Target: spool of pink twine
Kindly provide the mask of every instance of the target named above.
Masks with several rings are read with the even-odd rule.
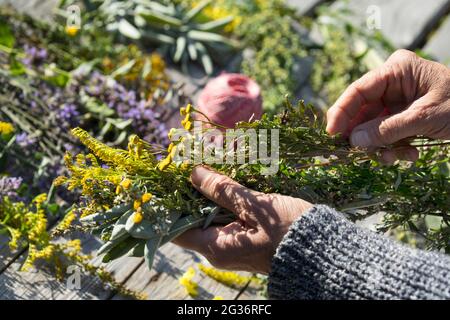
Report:
[[[260,119],[262,115],[262,103],[261,90],[256,82],[244,75],[231,73],[224,73],[219,76],[209,81],[199,96],[197,108],[202,112],[208,116],[211,121],[229,128],[233,128],[238,121],[247,121]]]

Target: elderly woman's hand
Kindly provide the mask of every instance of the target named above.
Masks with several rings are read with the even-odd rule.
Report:
[[[270,270],[271,260],[279,243],[287,232],[291,224],[303,213],[313,205],[297,198],[275,194],[266,194],[254,191],[244,187],[226,176],[217,173],[201,165],[193,170],[191,178],[193,185],[208,198],[213,201],[236,214],[236,221],[224,226],[210,226],[206,230],[198,229],[192,229],[179,236],[174,242],[183,247],[197,251],[206,257],[213,265],[223,269],[242,270],[267,274]]]
[[[350,137],[350,144],[370,149],[392,144],[401,141],[396,149],[382,151],[382,160],[387,163],[393,163],[396,159],[415,160],[418,156],[418,151],[407,143],[407,138],[422,135],[430,138],[441,139],[450,139],[450,69],[441,64],[423,59],[412,52],[405,50],[398,50],[379,68],[368,73],[348,87],[347,89],[329,110],[327,116],[327,131],[331,134],[341,133]]]

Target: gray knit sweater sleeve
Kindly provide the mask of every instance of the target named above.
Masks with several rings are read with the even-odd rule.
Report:
[[[269,278],[269,296],[273,299],[450,299],[450,257],[436,253],[422,251],[404,246],[374,232],[361,228],[344,218],[342,214],[326,206],[318,205],[305,214],[293,224],[278,248],[272,262],[272,268]]]

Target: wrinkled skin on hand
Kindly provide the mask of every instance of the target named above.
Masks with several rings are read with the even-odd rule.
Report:
[[[224,226],[210,226],[206,230],[198,229],[192,229],[179,236],[174,242],[183,247],[197,251],[206,257],[214,266],[224,269],[248,271],[269,274],[271,261],[279,244],[293,222],[312,206],[310,203],[297,198],[275,194],[266,194],[249,189],[239,184],[228,177],[215,172],[208,168],[200,166],[194,169],[191,178],[193,185],[209,199],[236,214],[237,220]]]
[[[331,134],[341,133],[350,138],[350,142],[355,146],[371,149],[396,143],[397,147],[391,150],[382,151],[382,160],[387,163],[392,163],[397,159],[416,160],[418,156],[417,149],[408,145],[408,138],[420,136],[436,139],[450,139],[450,69],[444,65],[421,58],[412,52],[405,50],[398,50],[379,68],[368,73],[348,87],[338,100],[329,110],[327,116],[327,131]]]

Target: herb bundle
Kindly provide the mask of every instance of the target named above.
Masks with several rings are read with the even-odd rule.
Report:
[[[391,167],[383,167],[364,151],[350,147],[346,141],[326,134],[324,126],[310,106],[306,106],[301,102],[295,107],[286,101],[286,109],[282,114],[270,117],[266,115],[259,121],[237,124],[236,129],[279,129],[279,172],[275,175],[261,175],[262,164],[211,164],[215,169],[235,179],[242,184],[263,192],[273,192],[302,197],[311,202],[328,204],[348,213],[354,220],[380,211],[385,212],[386,218],[384,228],[390,228],[412,222],[415,218],[429,215],[441,217],[440,229],[426,230],[430,234],[444,236],[448,230],[450,194],[448,171],[443,170],[443,166],[448,166],[449,150],[447,143],[440,144],[419,140],[423,147],[421,159],[414,164],[399,163]],[[131,136],[127,150],[114,149],[89,136],[85,131],[77,128],[71,131],[93,153],[86,155],[79,154],[74,159],[70,154],[66,154],[66,163],[71,176],[57,178],[57,184],[67,183],[69,190],[80,188],[84,198],[78,205],[83,230],[99,234],[106,242],[98,253],[105,253],[102,261],[106,262],[122,256],[144,256],[150,269],[154,255],[159,246],[163,245],[190,228],[207,226],[212,223],[226,223],[234,217],[195,191],[188,180],[193,163],[186,161],[176,161],[176,155],[185,138],[181,138],[170,145],[165,158],[157,161],[156,154],[162,152],[136,136]],[[198,111],[190,106],[181,109],[184,129],[192,132],[192,114]],[[445,242],[429,242],[436,247],[449,249],[448,237]],[[193,134],[193,143],[197,142]]]

